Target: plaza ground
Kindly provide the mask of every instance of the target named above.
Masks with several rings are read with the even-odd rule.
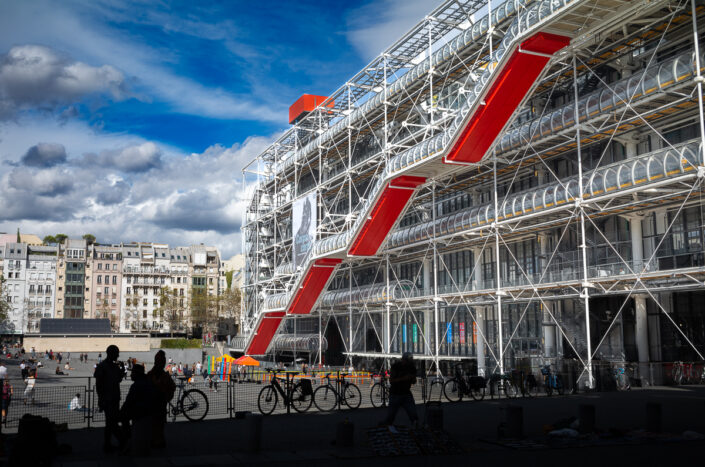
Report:
[[[595,393],[559,397],[510,400],[511,405],[523,407],[525,437],[529,440],[545,442],[544,429],[558,420],[577,415],[581,404],[594,404],[598,429],[617,433],[612,439],[586,442],[583,446],[550,444],[540,449],[518,449],[504,446],[496,433],[507,400],[443,404],[444,429],[463,449],[463,454],[388,458],[376,456],[367,439],[367,430],[376,426],[385,414],[385,409],[345,410],[328,414],[315,413],[268,416],[263,419],[261,451],[251,453],[252,423],[247,418],[210,420],[197,423],[181,422],[167,424],[168,449],[154,452],[147,458],[102,454],[102,428],[73,430],[58,434],[58,442],[70,445],[73,453],[56,458],[55,465],[68,467],[87,466],[148,465],[154,467],[164,465],[228,465],[232,464],[295,465],[435,465],[452,462],[457,465],[519,463],[523,465],[563,464],[568,465],[660,465],[695,461],[702,458],[704,441],[682,441],[682,434],[687,431],[705,433],[705,387],[697,386],[638,389],[627,392]],[[661,403],[664,435],[646,441],[622,440],[621,432],[645,427],[647,402]],[[344,419],[354,424],[354,448],[342,448],[335,445],[336,428]],[[409,424],[405,414],[399,413],[397,424]],[[420,416],[424,418],[424,407],[418,405]]]

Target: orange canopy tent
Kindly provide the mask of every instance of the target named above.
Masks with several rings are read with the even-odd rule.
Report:
[[[239,358],[233,363],[240,365],[249,366],[258,366],[260,365],[259,361],[258,361],[253,358],[249,356],[243,356]]]

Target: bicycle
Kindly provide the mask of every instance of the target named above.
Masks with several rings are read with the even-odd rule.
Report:
[[[673,361],[672,377],[675,385],[687,384],[691,382],[692,377],[693,369],[693,364],[685,363],[681,361]]]
[[[361,393],[359,389],[356,385],[345,380],[346,373],[340,373],[337,382],[337,386],[341,389],[340,394],[331,381],[330,373],[325,376],[327,382],[326,385],[319,386],[313,394],[313,402],[320,411],[326,412],[334,410],[336,406],[345,404],[351,409],[357,409],[361,403]]]
[[[549,364],[541,368],[541,373],[544,378],[544,387],[547,395],[550,396],[552,395],[554,390],[558,392],[559,395],[563,395],[565,391],[561,376],[552,373],[551,369]]]
[[[510,374],[506,373],[496,373],[491,376],[490,381],[492,395],[497,393],[498,399],[503,391],[506,398],[516,398],[519,393],[519,389]]]
[[[456,366],[455,373],[452,378],[445,382],[443,386],[443,393],[450,402],[458,402],[462,401],[464,396],[468,395],[478,402],[485,398],[485,392],[486,380],[481,376],[476,376],[466,377],[460,369]]]
[[[626,367],[615,366],[613,369],[613,376],[615,380],[616,386],[618,390],[622,391],[631,389],[630,380]]]
[[[373,384],[370,390],[370,398],[372,405],[376,408],[388,405],[389,397],[390,385],[388,377],[384,374],[380,374],[380,381]]]
[[[533,373],[528,373],[523,379],[523,383],[522,392],[524,397],[534,397],[538,396],[539,385]]]
[[[285,407],[291,407],[296,411],[300,413],[306,412],[311,406],[312,402],[312,398],[306,397],[312,394],[311,388],[309,379],[294,384],[293,377],[298,372],[288,373],[284,381],[285,385],[285,390],[280,383],[281,379],[277,374],[283,371],[278,369],[267,369],[268,373],[272,374],[272,379],[269,385],[264,386],[258,395],[258,409],[264,415],[270,415],[274,410],[278,404],[279,396],[281,396]],[[308,382],[308,384],[303,383]]]
[[[190,421],[202,421],[206,416],[209,409],[209,404],[207,396],[201,391],[197,389],[184,390],[187,378],[183,377],[177,378],[180,382],[177,386],[178,390],[178,394],[175,400],[179,401],[174,405],[170,400],[168,403],[168,411],[172,416],[174,421],[178,415],[182,414]]]

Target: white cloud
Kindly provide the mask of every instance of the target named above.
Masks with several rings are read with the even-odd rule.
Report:
[[[439,5],[440,1],[416,0],[384,0],[370,3],[362,7],[352,10],[348,14],[348,39],[358,51],[362,57],[368,60],[374,58],[390,46],[412,27]]]
[[[131,85],[144,99],[151,97],[167,102],[177,112],[219,119],[241,119],[274,122],[284,122],[286,117],[286,106],[276,102],[272,103],[265,96],[257,100],[249,95],[241,95],[219,88],[209,87],[179,75],[170,68],[170,61],[177,61],[169,49],[136,42],[126,32],[111,28],[110,22],[116,14],[114,8],[69,2],[56,3],[45,0],[30,2],[0,2],[0,50],[10,46],[9,37],[14,44],[51,44],[55,49],[64,51],[87,62],[107,63],[126,74],[132,81]],[[122,14],[115,18],[119,21],[125,20]],[[95,6],[96,10],[92,11],[90,6]],[[134,9],[128,13],[134,16]]]
[[[13,118],[18,111],[30,108],[45,108],[53,111],[58,107],[75,101],[87,95],[103,93],[108,93],[118,101],[126,96],[125,81],[123,74],[112,66],[106,65],[95,67],[60,56],[57,52],[47,47],[36,45],[13,46],[6,54],[0,56],[0,119]]]
[[[15,231],[18,226],[24,232],[32,232],[41,236],[60,232],[75,236],[92,233],[102,242],[152,241],[180,245],[203,243],[217,246],[226,258],[241,250],[240,226],[246,201],[241,172],[243,166],[266,148],[276,136],[252,138],[231,147],[213,146],[201,153],[186,155],[153,141],[141,141],[127,135],[96,133],[89,127],[73,123],[60,128],[66,131],[61,140],[67,155],[67,162],[51,167],[22,166],[18,163],[29,147],[38,143],[25,140],[23,149],[15,139],[0,142],[0,231]],[[61,134],[51,130],[51,125],[45,124],[49,136]],[[154,161],[160,161],[158,170],[149,170]],[[36,128],[25,135],[39,134]],[[4,156],[12,151],[12,157]]]

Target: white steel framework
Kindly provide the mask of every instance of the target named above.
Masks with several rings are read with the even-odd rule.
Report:
[[[245,184],[254,184],[243,227],[244,250],[247,257],[241,348],[245,351],[263,319],[273,313],[288,314],[316,261],[325,257],[340,261],[309,316],[285,316],[269,352],[308,349],[313,360],[335,362],[383,360],[402,351],[413,351],[435,371],[444,371],[458,359],[473,362],[479,371],[492,372],[552,359],[576,358],[582,370],[581,383],[593,386],[592,359],[625,359],[643,363],[670,359],[703,359],[705,332],[701,307],[705,296],[705,246],[703,74],[704,3],[694,0],[559,0],[461,1],[445,1],[255,159],[243,172]],[[474,162],[454,162],[449,155],[472,116],[481,112],[513,54],[535,54],[550,60],[488,150]],[[424,179],[375,255],[354,255],[354,246],[384,194],[401,174]],[[292,206],[295,200],[316,193],[318,221],[313,252],[306,265],[295,268],[292,261]],[[550,55],[528,49],[526,40],[538,31],[569,37],[571,44]],[[669,343],[681,344],[678,356],[670,350]]]

